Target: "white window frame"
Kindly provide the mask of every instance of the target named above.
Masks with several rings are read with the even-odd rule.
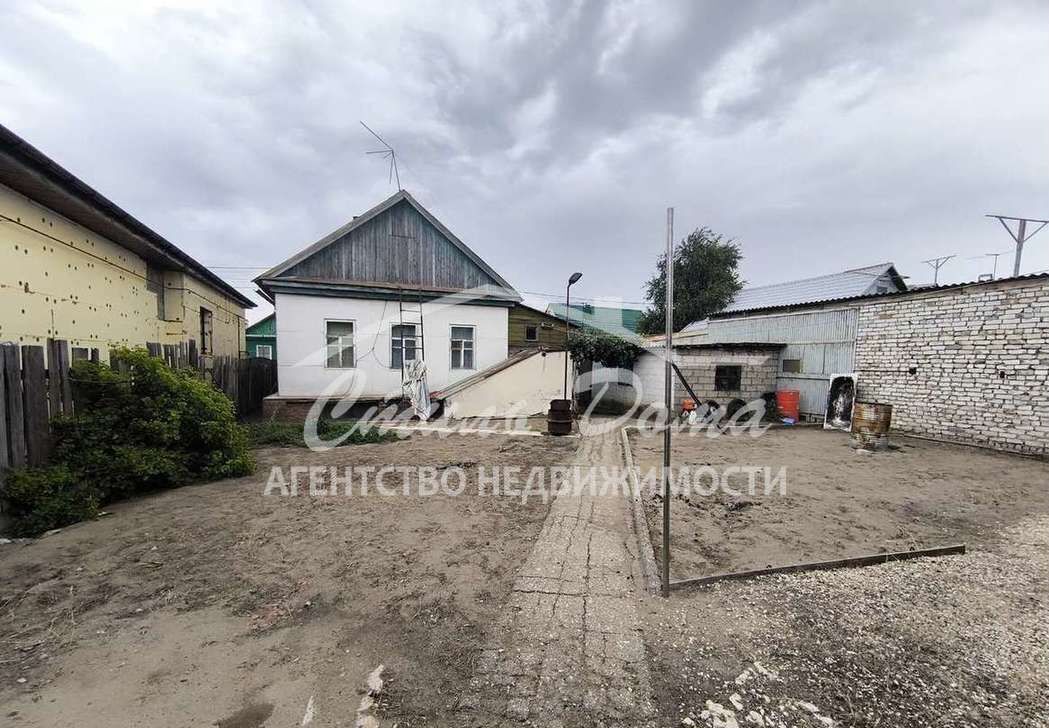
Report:
[[[270,344],[255,344],[255,357],[260,358],[273,359],[272,345]],[[264,349],[266,352],[265,356],[260,352]]]
[[[451,324],[449,328],[449,370],[456,371],[462,370],[469,371],[477,370],[477,329],[476,325],[470,324]],[[467,328],[471,329],[472,335],[470,340],[472,357],[472,366],[468,367],[464,366],[455,367],[454,363],[454,343],[457,341],[467,341],[464,339],[457,339],[452,336],[452,332],[454,328]],[[463,360],[462,352],[466,350],[461,348],[460,359],[461,365]]]
[[[419,342],[419,324],[407,323],[391,322],[390,327],[390,368],[396,370],[400,370],[419,358],[420,349]],[[410,337],[396,337],[394,334],[394,328],[401,326],[411,326],[415,334]],[[401,340],[402,365],[394,364],[394,341]],[[404,357],[405,349],[404,342],[406,338],[413,342],[412,348],[413,356],[411,360]]]
[[[355,320],[349,319],[331,319],[325,318],[323,327],[322,336],[324,343],[324,368],[341,370],[356,369],[356,335],[358,328]],[[353,332],[351,336],[352,362],[350,366],[344,366],[334,367],[329,364],[330,355],[329,353],[328,330],[327,328],[329,323],[347,323],[351,324],[353,328]]]

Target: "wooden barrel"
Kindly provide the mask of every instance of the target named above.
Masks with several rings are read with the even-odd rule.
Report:
[[[854,405],[851,431],[855,442],[862,447],[882,449],[888,446],[888,440],[887,436],[891,426],[892,406],[888,404],[856,401]]]
[[[555,399],[550,401],[550,406],[548,412],[548,433],[554,435],[568,435],[572,433],[573,422],[572,405],[572,401],[565,399]]]

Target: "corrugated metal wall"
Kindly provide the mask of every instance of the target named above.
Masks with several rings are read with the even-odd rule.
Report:
[[[704,343],[782,343],[787,345],[781,353],[780,373],[777,379],[777,389],[796,389],[801,393],[801,413],[822,417],[825,406],[830,374],[852,372],[857,322],[857,309],[851,308],[710,320]],[[782,359],[801,359],[801,373],[786,373],[782,371]]]

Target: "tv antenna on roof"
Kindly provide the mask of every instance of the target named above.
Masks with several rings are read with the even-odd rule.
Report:
[[[938,273],[940,268],[948,261],[957,256],[953,255],[950,255],[922,261],[923,262],[930,265],[934,270],[934,285],[938,285]]]
[[[985,217],[997,218],[1016,243],[1016,250],[1014,260],[1014,266],[1013,277],[1020,276],[1020,266],[1024,243],[1036,234],[1049,223],[1049,221],[1036,219],[1013,217],[995,214],[989,214]],[[1027,233],[1027,223],[1040,223],[1040,225],[1031,232]],[[1007,220],[1018,222],[1015,234],[1007,222]]]
[[[383,159],[390,159],[389,178],[390,183],[396,178],[397,186],[398,191],[403,190],[400,183],[395,150],[378,134],[362,121],[360,121],[361,125],[379,141],[386,149],[369,151],[365,153],[370,155],[377,154],[383,155]]]
[[[986,253],[969,258],[969,260],[982,260],[985,258],[994,258],[994,264],[990,273],[980,273],[980,280],[998,280],[998,259],[1010,251],[1002,251],[998,253]]]

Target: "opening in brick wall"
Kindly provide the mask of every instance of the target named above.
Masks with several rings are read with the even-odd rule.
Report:
[[[742,370],[742,366],[738,365],[716,365],[715,370],[715,378],[714,385],[715,391],[739,391],[741,388]]]

